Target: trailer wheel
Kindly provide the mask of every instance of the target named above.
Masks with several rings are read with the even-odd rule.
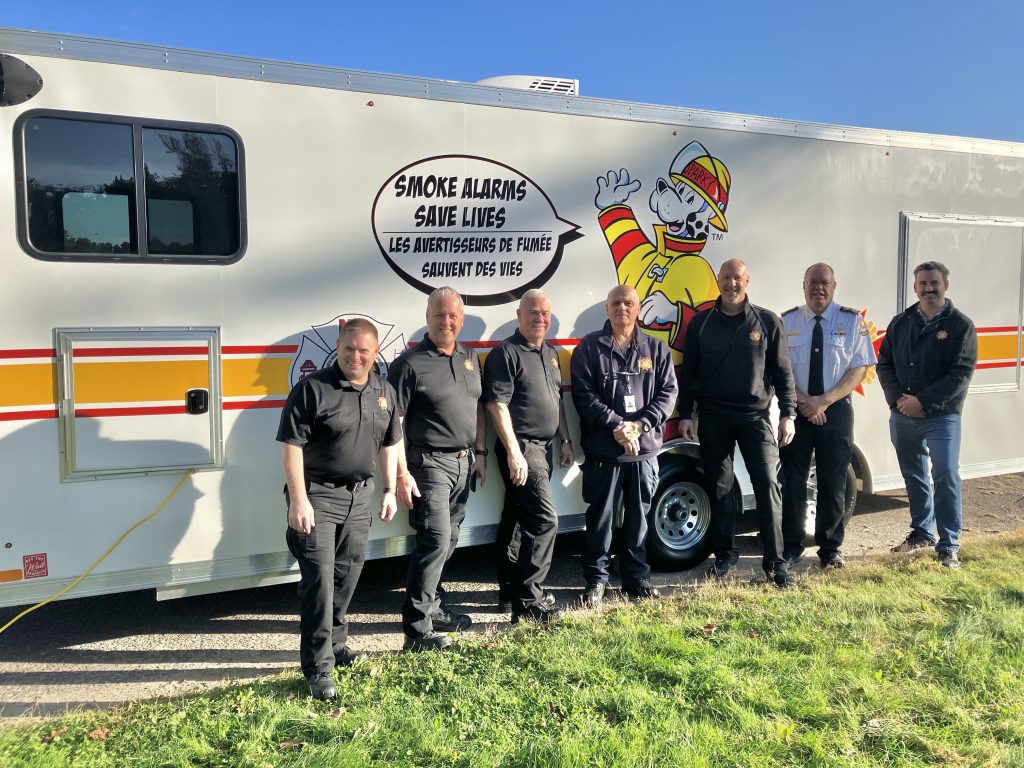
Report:
[[[695,566],[707,558],[712,546],[710,531],[711,507],[709,494],[705,488],[702,474],[685,466],[663,467],[663,475],[660,481],[649,513],[647,543],[648,559],[652,565],[665,570],[684,570]]]
[[[812,546],[814,542],[815,523],[816,519],[817,493],[816,466],[812,460],[807,486],[807,512],[805,522],[805,546]],[[857,502],[857,477],[852,463],[847,466],[846,475],[846,485],[844,503],[844,523],[848,523],[854,513]]]

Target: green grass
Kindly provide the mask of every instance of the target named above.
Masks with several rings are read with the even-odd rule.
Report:
[[[619,608],[597,616],[579,611],[556,629],[518,628],[500,635],[463,639],[450,654],[394,654],[339,673],[339,705],[323,704],[305,698],[298,672],[193,698],[132,704],[105,712],[86,712],[0,731],[0,766],[365,766],[715,766],[1024,766],[1024,533],[971,542],[959,573],[941,568],[932,557],[888,558],[801,580],[798,589],[784,593],[763,585],[704,586],[661,603]]]

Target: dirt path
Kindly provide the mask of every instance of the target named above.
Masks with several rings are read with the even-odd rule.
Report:
[[[80,707],[100,707],[129,700],[172,696],[200,691],[233,681],[244,681],[297,669],[298,636],[294,584],[159,603],[150,591],[57,602],[30,614],[0,637],[0,718],[7,720],[57,713]],[[406,560],[398,558],[367,564],[350,615],[353,647],[378,652],[397,651],[403,641],[397,613],[402,599]],[[969,558],[971,541],[987,534],[1024,528],[1024,473],[965,482],[964,555]],[[906,534],[908,519],[905,493],[862,496],[850,525],[844,552],[849,561],[885,552]],[[448,587],[452,600],[472,615],[478,633],[502,628],[509,618],[495,611],[496,595],[488,547],[461,549],[454,558]],[[580,535],[560,536],[548,585],[562,602],[577,601],[581,584],[579,563]],[[706,564],[691,571],[654,574],[654,580],[668,591],[686,588],[703,579]],[[753,575],[758,573],[760,555],[753,535],[741,536],[744,567]],[[808,578],[817,570],[812,551],[809,563],[797,567],[798,578]],[[13,609],[0,609],[0,625],[18,613]]]

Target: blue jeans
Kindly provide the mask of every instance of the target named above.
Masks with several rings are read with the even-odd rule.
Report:
[[[961,417],[958,413],[921,418],[908,417],[894,410],[890,417],[890,433],[907,490],[911,515],[911,526],[914,531],[932,541],[939,553],[958,551],[962,520],[961,481],[959,470],[959,458],[961,438]],[[929,477],[928,459],[931,458],[931,477]]]

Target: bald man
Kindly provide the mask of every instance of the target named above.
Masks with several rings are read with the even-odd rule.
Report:
[[[781,319],[769,310],[753,305],[746,296],[750,279],[745,262],[735,258],[724,262],[717,277],[721,294],[714,307],[698,314],[687,329],[680,383],[680,435],[685,439],[699,439],[705,479],[712,492],[712,534],[715,562],[708,571],[708,578],[723,578],[731,574],[738,560],[735,538],[737,513],[734,494],[733,454],[738,445],[754,489],[764,552],[762,563],[766,576],[782,589],[794,585],[783,552],[781,491],[777,475],[779,447],[790,444],[795,432],[796,395],[785,330]],[[773,429],[768,415],[773,396],[778,396],[780,419],[777,431]]]

